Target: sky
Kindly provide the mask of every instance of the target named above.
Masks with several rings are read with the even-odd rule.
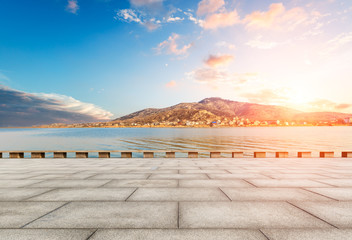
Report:
[[[18,114],[28,116],[61,112],[71,113],[61,116],[62,121],[79,121],[79,116],[86,116],[80,120],[108,120],[150,107],[162,108],[182,102],[196,102],[208,97],[219,97],[236,101],[286,106],[305,111],[323,111],[352,112],[352,69],[351,65],[352,47],[352,2],[348,0],[297,0],[279,1],[257,0],[82,0],[1,0],[0,6],[0,114],[2,118]]]

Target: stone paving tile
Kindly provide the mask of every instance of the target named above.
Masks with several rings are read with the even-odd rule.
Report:
[[[261,174],[249,173],[235,173],[233,174],[208,174],[208,176],[212,179],[249,179],[253,178],[258,179],[268,179],[268,177]]]
[[[62,228],[88,228],[89,233],[98,228],[139,228],[129,229],[100,230],[92,237],[96,239],[124,239],[128,237],[135,239],[235,239],[260,239],[264,236],[257,230],[261,227],[270,239],[351,239],[350,230],[336,230],[332,225],[344,228],[352,226],[352,208],[349,202],[340,202],[332,200],[351,201],[352,195],[352,159],[277,159],[273,158],[259,159],[228,159],[224,158],[214,159],[142,159],[72,159],[1,159],[0,164],[0,209],[0,226],[5,223],[1,218],[6,216],[8,224],[12,216],[18,218],[21,224],[14,223],[6,228],[17,228],[36,219],[27,228]],[[32,210],[46,204],[61,203],[60,207],[67,201],[73,201],[58,209]],[[22,232],[36,239],[37,231],[46,231],[50,229],[34,229],[30,232]],[[123,179],[93,179],[102,176],[121,176],[125,174]],[[11,232],[6,234],[8,238],[20,239],[20,233]],[[180,210],[179,223],[180,227],[199,229],[169,229],[177,227],[178,205]],[[148,179],[128,179],[128,175],[144,175]],[[238,229],[216,229],[214,228],[250,228],[243,232]],[[1,205],[9,203],[5,201],[27,201],[25,202],[11,202],[11,207]],[[72,239],[79,239],[80,234],[72,233]],[[231,203],[226,195],[233,199]],[[0,240],[3,235],[0,228]],[[54,236],[66,236],[58,233]],[[218,179],[208,179],[214,176]],[[227,194],[222,193],[219,187]]]
[[[164,174],[177,174],[178,172],[178,170],[163,170],[157,169],[153,170],[153,169],[148,170],[144,170],[134,169],[136,170],[132,170],[128,173],[145,173],[149,174],[153,173]]]
[[[86,240],[95,230],[71,229],[0,229],[0,239],[5,240]]]
[[[49,169],[47,170],[39,170],[41,171],[37,170],[32,172],[31,173],[39,175],[44,174],[74,174],[79,172],[81,170],[60,170],[56,169],[56,170]]]
[[[38,174],[34,177],[29,178],[32,179],[37,179],[44,180],[57,179],[61,179],[71,175],[73,174],[42,174],[38,175]]]
[[[46,202],[35,203],[25,202],[0,202],[0,228],[18,228],[39,217],[65,204],[62,202],[50,202],[52,203]]]
[[[258,187],[272,187],[270,188],[279,187],[287,187],[285,188],[294,187],[333,187],[330,185],[326,184],[307,179],[248,179],[247,181],[253,184]]]
[[[210,179],[204,174],[153,174],[148,178],[151,179],[185,179]]]
[[[45,180],[56,179],[85,179],[90,177],[96,174],[90,173],[76,173],[74,174],[45,174],[30,178],[31,179],[41,179]]]
[[[271,240],[348,240],[352,239],[352,229],[323,229],[318,229],[262,229],[261,231]]]
[[[310,228],[315,227],[328,228],[332,226],[285,202],[179,202],[180,216],[180,228],[246,228],[250,229],[269,228]]]
[[[352,225],[352,201],[342,201],[336,202],[338,201],[322,202],[307,202],[289,201],[294,205],[320,218],[337,227],[342,228],[350,228]]]
[[[104,187],[108,188],[121,187],[144,187],[142,188],[151,187],[177,187],[178,183],[178,180],[151,180],[147,179],[149,180],[113,180],[104,185]]]
[[[135,240],[198,240],[202,239],[221,240],[268,240],[257,230],[226,229],[179,229],[175,230],[171,229],[126,229],[112,230],[98,230],[89,240],[112,239]]]
[[[0,178],[1,180],[14,179],[25,179],[33,177],[38,175],[39,174],[27,173],[9,173],[5,174],[0,174]]]
[[[219,180],[211,179],[207,179],[209,180],[179,180],[179,187],[231,187],[246,188],[253,187],[252,185],[244,181],[239,179]]]
[[[127,201],[161,201],[159,202],[166,201],[230,201],[223,193],[220,189],[216,188],[139,188]]]
[[[23,187],[31,185],[35,183],[38,183],[42,181],[43,180],[30,180],[26,179],[20,180],[13,180],[9,179],[7,180],[0,180],[0,187],[3,188],[10,188]]]
[[[90,178],[89,179],[123,179],[146,179],[151,175],[149,174],[99,174]]]
[[[352,179],[352,173],[351,175],[352,170],[348,173],[322,173],[319,175],[325,176],[330,178],[345,179]]]
[[[20,201],[37,195],[48,191],[52,189],[50,188],[0,188],[0,201]]]
[[[304,201],[331,201],[331,199],[306,191],[302,189],[292,188],[234,188],[221,188],[227,196],[229,196],[232,201],[285,201],[289,200]]]
[[[123,201],[129,197],[137,188],[66,188],[64,189],[56,189],[47,193],[28,199],[27,201]]]
[[[198,170],[179,170],[179,173],[182,174],[194,174],[201,173],[218,174],[227,174],[229,173],[225,170],[219,169],[212,169],[204,170],[200,169]]]
[[[72,202],[57,210],[37,220],[26,226],[26,228],[176,228],[177,226],[178,207],[176,202],[103,202]]]
[[[318,180],[319,182],[328,184],[338,187],[352,187],[352,178],[350,179],[320,179]]]
[[[161,170],[197,170],[201,169],[199,167],[185,166],[162,166],[158,168]]]
[[[32,187],[41,187],[58,188],[62,188],[81,187],[98,187],[103,185],[108,182],[110,181],[108,180],[45,180],[41,182],[29,186]]]
[[[288,173],[290,174],[267,174],[268,176],[273,178],[276,179],[314,179],[325,178],[329,178],[327,177],[322,175],[316,174],[303,173],[301,174],[294,174]]]
[[[350,188],[306,188],[309,190],[332,198],[335,199],[342,201],[352,201],[352,187]]]

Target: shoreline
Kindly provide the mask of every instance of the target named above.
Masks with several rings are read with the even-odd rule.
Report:
[[[107,126],[101,127],[93,126],[95,127],[83,126],[76,127],[70,126],[51,126],[53,127],[47,126],[44,127],[40,126],[29,126],[24,127],[20,126],[16,127],[0,127],[0,129],[17,129],[21,128],[26,129],[54,129],[81,128],[216,128],[257,128],[270,127],[274,128],[276,127],[280,128],[295,127],[343,127],[348,127],[352,126],[352,125],[346,124],[340,124],[338,125],[288,125],[290,126],[284,125],[273,125],[251,126],[230,126],[226,125],[222,126],[208,126],[204,125],[200,126]]]

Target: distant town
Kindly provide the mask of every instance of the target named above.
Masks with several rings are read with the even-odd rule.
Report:
[[[129,122],[117,121],[105,122],[83,123],[66,124],[60,123],[56,123],[47,125],[33,126],[35,128],[124,128],[128,127],[145,128],[150,128],[154,127],[158,128],[167,127],[196,127],[200,128],[215,127],[273,127],[281,126],[279,127],[292,126],[352,126],[352,118],[338,119],[333,120],[329,121],[318,121],[314,122],[302,121],[269,120],[262,121],[258,120],[253,120],[237,117],[232,118],[223,118],[218,120],[198,121],[191,121],[187,120],[154,122],[147,123],[135,122]]]

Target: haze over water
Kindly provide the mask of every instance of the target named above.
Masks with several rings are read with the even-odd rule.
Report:
[[[352,127],[253,127],[249,128],[135,128],[91,128],[59,129],[0,129],[0,141],[1,151],[10,150],[20,150],[24,151],[37,150],[45,150],[49,151],[56,150],[164,150],[223,150],[242,151],[250,153],[254,151],[264,151],[271,152],[279,150],[284,150],[290,152],[293,156],[296,151],[311,151],[315,152],[322,151],[347,151],[352,149]]]

